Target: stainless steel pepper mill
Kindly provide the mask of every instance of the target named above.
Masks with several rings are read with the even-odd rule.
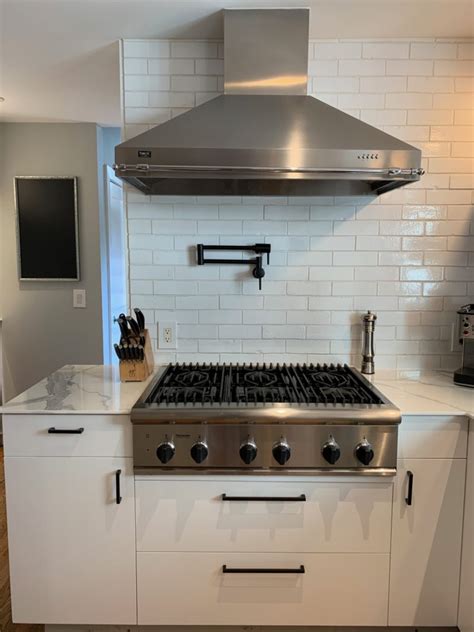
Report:
[[[362,359],[361,372],[364,374],[374,374],[375,370],[374,359],[375,355],[374,344],[375,322],[377,318],[376,314],[369,311],[362,316],[363,326],[363,338]]]

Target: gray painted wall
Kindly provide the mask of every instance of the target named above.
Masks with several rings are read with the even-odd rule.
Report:
[[[0,159],[3,164],[0,170],[0,253],[1,257],[0,282],[3,329],[4,400],[9,399],[64,364],[101,363],[103,357],[102,332],[100,222],[101,203],[99,181],[102,176],[102,166],[99,162],[100,129],[94,124],[66,124],[0,123],[0,138],[3,131]],[[71,175],[78,176],[81,280],[77,282],[19,282],[18,276],[15,232],[16,228],[13,194],[13,179],[15,175]],[[72,292],[74,288],[85,288],[87,293],[87,308],[75,310],[72,305]]]

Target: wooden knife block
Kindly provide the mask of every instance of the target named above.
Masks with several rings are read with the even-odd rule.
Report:
[[[146,380],[152,372],[154,368],[154,358],[151,339],[148,331],[146,328],[143,333],[145,337],[144,356],[144,361],[134,360],[120,360],[119,366],[121,382],[137,382]]]

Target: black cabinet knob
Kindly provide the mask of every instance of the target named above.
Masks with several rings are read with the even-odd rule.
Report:
[[[243,444],[240,448],[239,453],[242,460],[245,464],[249,465],[256,458],[257,454],[257,448],[255,443],[249,441]]]
[[[281,465],[285,465],[291,457],[291,450],[288,444],[283,442],[279,442],[274,446],[272,451],[274,459]]]
[[[334,465],[339,459],[341,455],[341,451],[339,446],[335,440],[332,438],[327,442],[325,443],[322,449],[322,453],[323,457],[329,464]]]
[[[173,457],[175,453],[175,447],[173,443],[169,441],[165,441],[157,447],[156,454],[158,458],[163,464],[167,464]]]
[[[196,442],[191,448],[191,456],[194,461],[199,464],[206,460],[208,456],[209,452],[207,445],[201,441]]]
[[[374,458],[374,452],[372,447],[368,441],[364,440],[356,446],[355,453],[357,458],[363,465],[368,466]]]

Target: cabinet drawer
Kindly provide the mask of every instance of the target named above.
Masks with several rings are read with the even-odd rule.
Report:
[[[6,456],[132,456],[132,425],[128,415],[4,415],[3,420],[3,427],[5,451]],[[56,430],[50,433],[50,429]]]
[[[138,553],[138,624],[145,625],[308,625],[385,626],[387,622],[389,554],[294,554],[184,553]],[[231,569],[265,569],[260,573],[223,573],[224,564]],[[286,569],[299,570],[302,565],[306,572],[270,573],[270,569]]]
[[[175,481],[161,480],[136,480],[137,546],[138,551],[271,551],[288,552],[297,551],[320,552],[389,552],[392,499],[392,482],[327,482],[320,480],[316,482],[243,482],[223,480],[203,481]]]
[[[398,458],[466,458],[467,454],[468,420],[466,416],[404,416],[400,425]]]

